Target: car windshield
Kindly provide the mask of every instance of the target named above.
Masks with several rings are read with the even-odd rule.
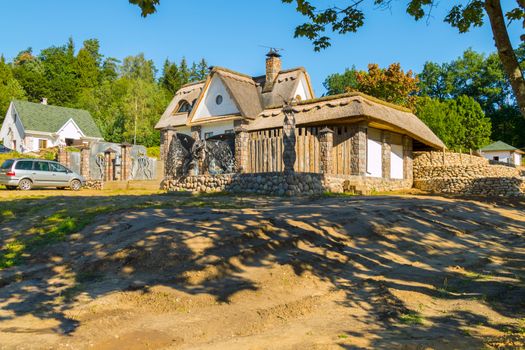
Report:
[[[3,169],[10,169],[12,166],[14,162],[14,160],[13,159],[9,159],[4,161],[0,168]]]

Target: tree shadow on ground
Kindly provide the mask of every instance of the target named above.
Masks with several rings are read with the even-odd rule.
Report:
[[[147,294],[151,285],[164,285],[189,294],[213,296],[217,302],[228,303],[238,293],[257,290],[261,287],[242,272],[250,267],[268,267],[276,264],[291,266],[297,276],[308,273],[332,285],[334,290],[345,292],[342,306],[366,308],[366,315],[355,318],[370,328],[365,331],[374,335],[369,347],[384,347],[384,339],[401,339],[392,347],[403,346],[402,338],[415,342],[454,335],[472,344],[481,344],[481,340],[459,329],[481,324],[494,329],[502,329],[483,314],[468,310],[454,309],[441,316],[427,317],[424,327],[419,325],[418,313],[399,297],[398,293],[409,292],[434,299],[481,300],[492,311],[505,318],[518,319],[525,317],[525,241],[525,218],[504,214],[489,206],[467,200],[449,200],[437,197],[349,197],[300,199],[223,197],[195,197],[183,196],[121,196],[119,203],[147,203],[135,208],[104,212],[90,217],[90,223],[79,233],[73,233],[61,241],[31,250],[22,265],[0,270],[0,305],[3,311],[0,321],[27,315],[58,321],[57,332],[72,334],[80,325],[78,321],[67,317],[67,311],[78,303],[77,295],[83,293],[95,298],[123,290],[140,290]],[[104,206],[108,197],[56,197],[49,199],[34,199],[31,206],[43,205],[51,200],[59,207],[85,202]],[[364,337],[364,329],[347,330],[348,337]],[[4,229],[0,237],[6,241],[13,230]],[[22,333],[24,329],[4,329],[0,332]],[[8,206],[21,208],[25,205],[14,200]],[[341,340],[341,348],[355,348]],[[29,232],[18,232],[19,236],[35,234]],[[514,202],[514,209],[522,207]]]

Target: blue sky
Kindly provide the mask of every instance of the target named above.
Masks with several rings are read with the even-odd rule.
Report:
[[[64,44],[69,37],[73,37],[78,48],[84,39],[95,38],[100,40],[102,54],[121,59],[128,55],[144,52],[147,58],[153,59],[159,69],[166,57],[177,61],[184,55],[190,62],[205,57],[211,65],[224,66],[247,74],[258,75],[264,73],[264,55],[267,50],[259,45],[283,48],[283,68],[303,66],[309,71],[317,96],[325,92],[322,83],[326,76],[354,65],[360,69],[366,69],[367,64],[373,62],[385,66],[393,62],[400,62],[403,68],[420,71],[425,61],[446,62],[458,57],[466,49],[470,47],[480,52],[491,52],[495,50],[491,32],[488,24],[467,34],[458,34],[457,30],[442,22],[448,1],[442,1],[429,21],[416,22],[404,13],[403,1],[395,2],[391,10],[375,10],[371,7],[367,9],[365,25],[358,33],[341,36],[333,35],[332,47],[319,53],[314,52],[310,43],[305,39],[293,39],[293,31],[296,25],[303,22],[303,18],[295,12],[293,6],[282,4],[280,0],[237,0],[223,1],[211,0],[191,1],[161,0],[159,12],[145,19],[140,16],[138,7],[129,5],[127,0],[18,0],[3,2],[0,17],[0,51],[9,61],[21,50],[31,46],[36,52],[45,47]],[[518,43],[521,32],[517,23],[509,28],[513,44]]]

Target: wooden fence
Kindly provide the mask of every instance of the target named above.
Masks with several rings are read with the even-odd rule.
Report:
[[[283,153],[283,129],[280,128],[257,131],[249,134],[248,153],[249,156],[247,172],[251,173],[266,172],[281,172],[284,170]],[[296,144],[295,148],[296,156],[296,161],[293,169],[298,172],[305,172],[320,173],[320,148],[318,135],[321,128],[317,127],[297,127],[295,131],[296,133]]]
[[[335,174],[351,175],[351,152],[352,148],[351,141],[351,132],[350,127],[344,126],[340,126],[336,127],[331,127],[334,132],[333,137],[332,162],[332,169]]]

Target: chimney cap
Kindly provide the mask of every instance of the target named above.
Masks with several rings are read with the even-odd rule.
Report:
[[[279,53],[280,50],[275,48],[270,48],[269,52],[265,55],[269,58],[274,57],[280,58],[282,56]]]

